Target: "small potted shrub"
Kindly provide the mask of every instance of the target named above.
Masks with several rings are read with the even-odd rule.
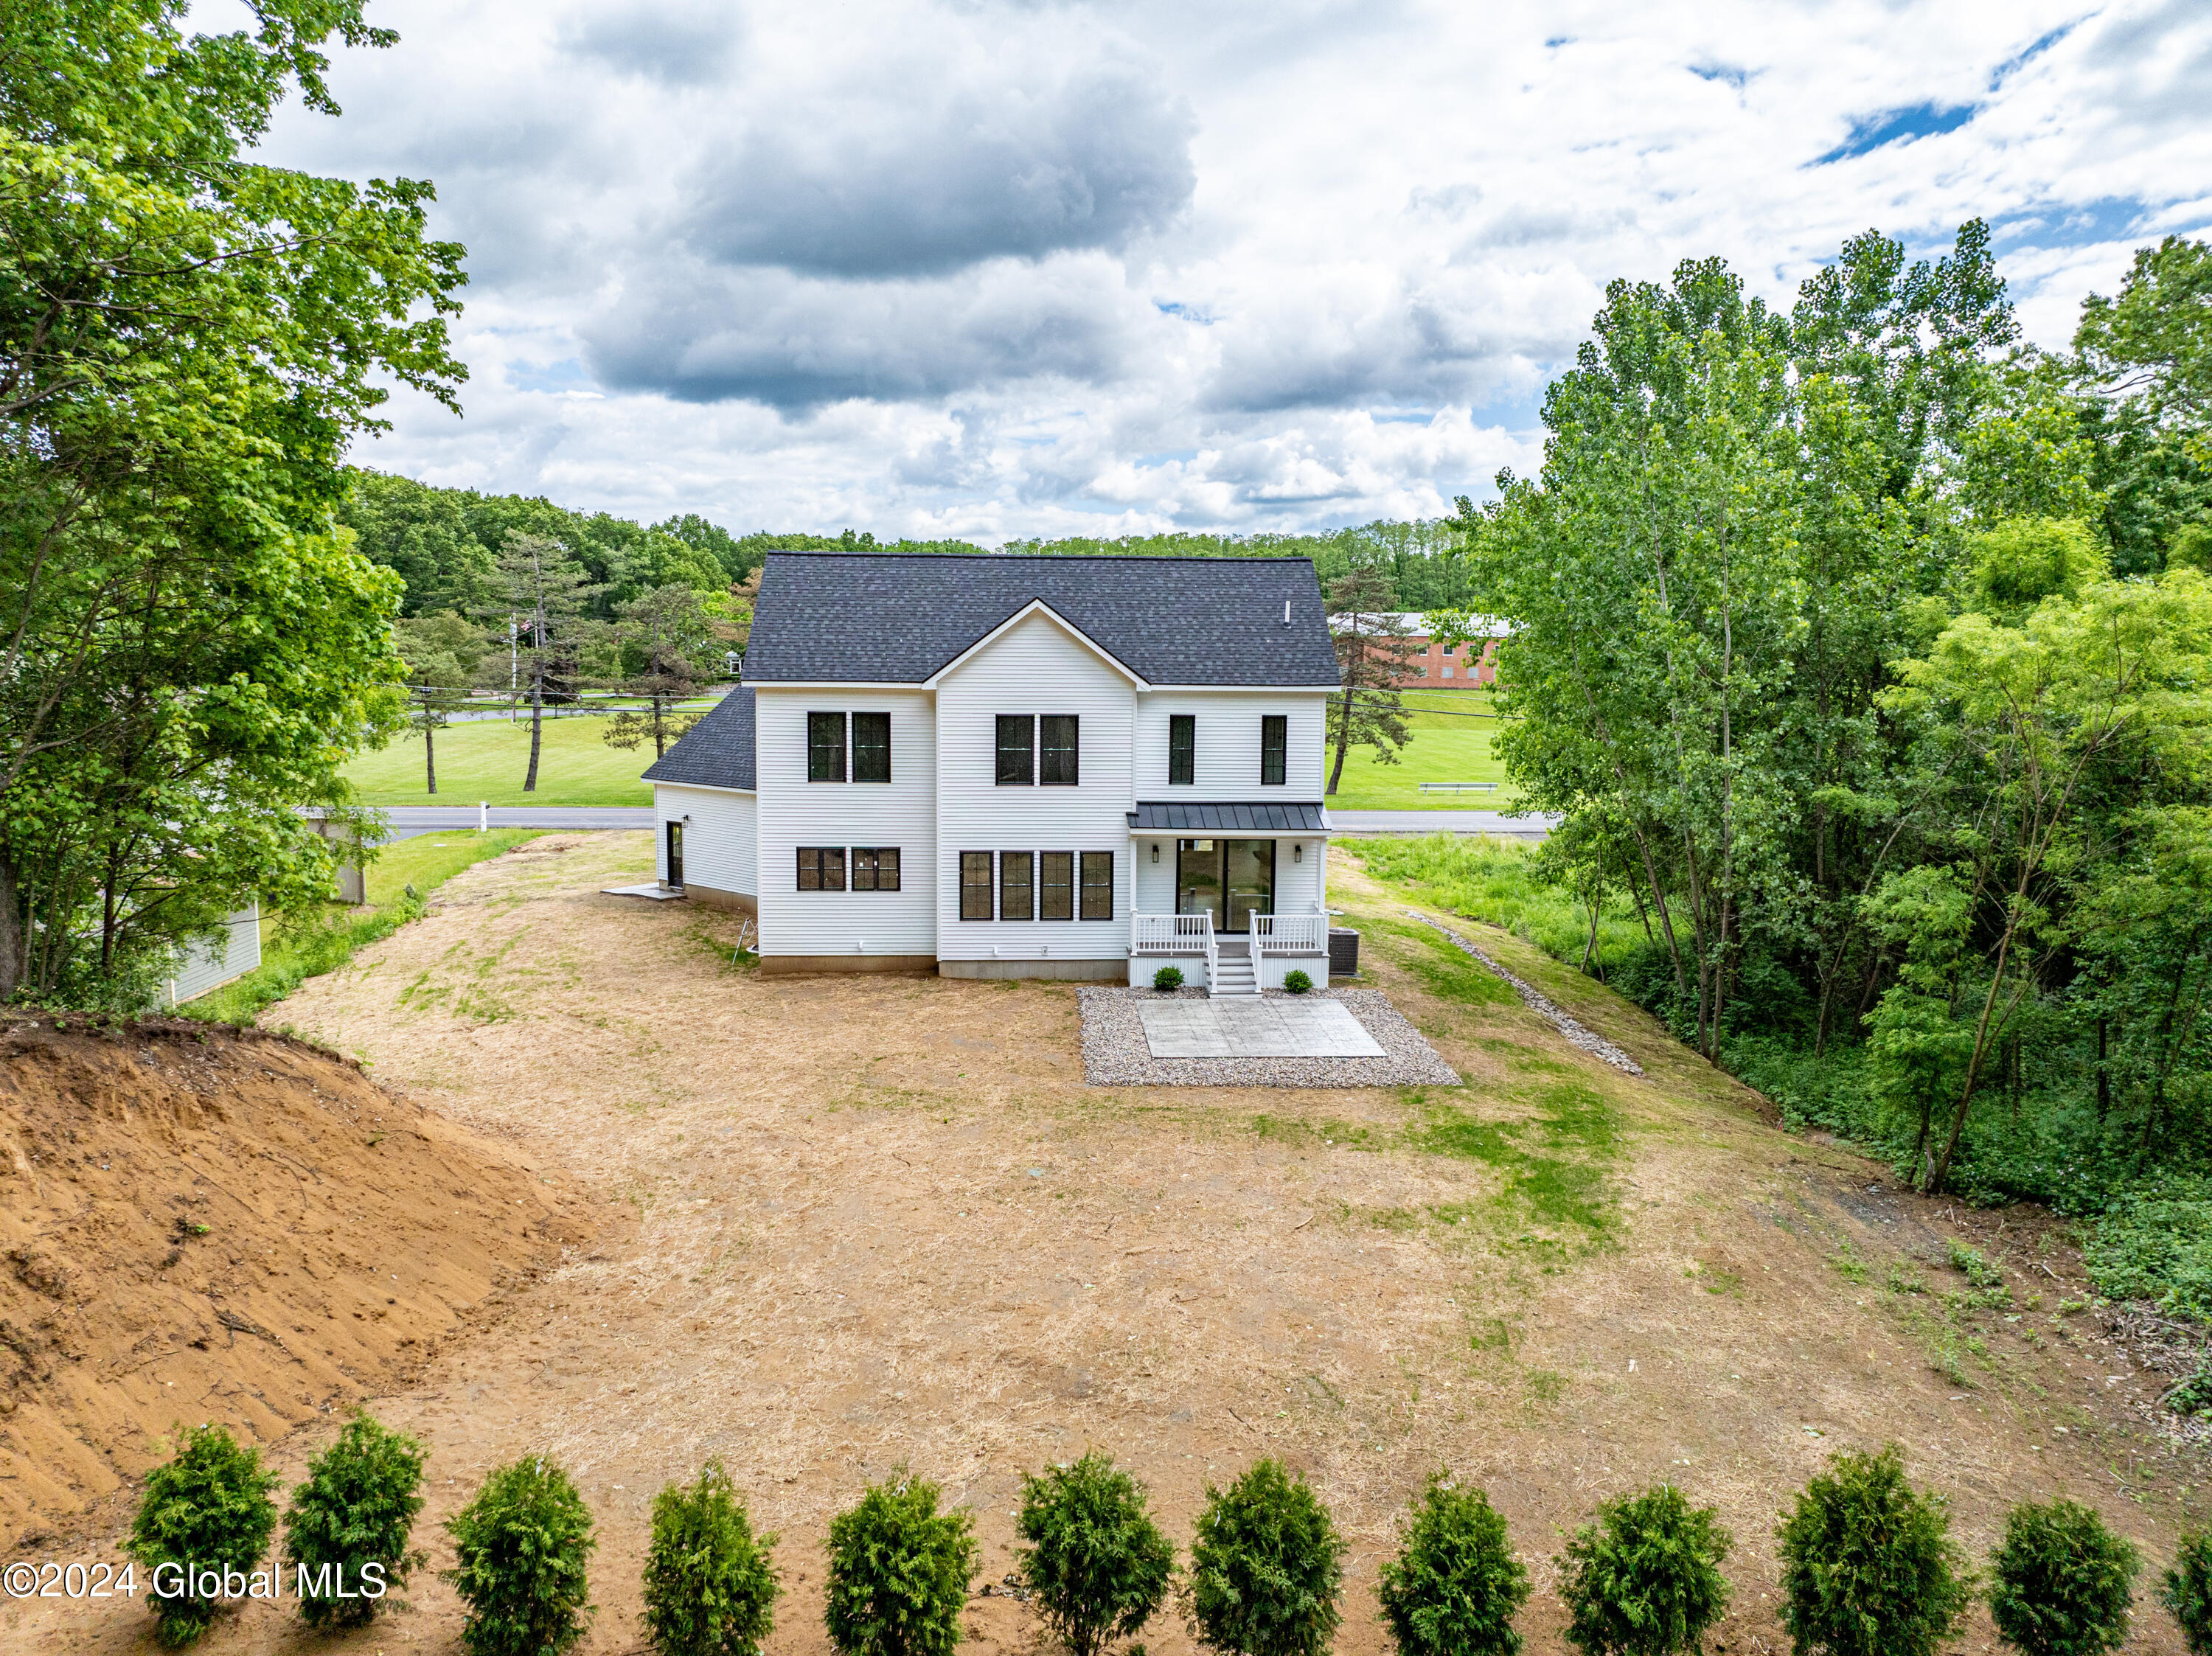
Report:
[[[1133,1637],[1165,1601],[1173,1567],[1175,1549],[1151,1516],[1143,1486],[1104,1455],[1094,1453],[1037,1477],[1025,1477],[1018,1533],[1031,1545],[1020,1555],[1018,1569],[1050,1629],[1074,1656],[1099,1656],[1112,1639]]]
[[[1580,1527],[1559,1557],[1560,1595],[1571,1614],[1565,1638],[1586,1656],[1668,1656],[1697,1649],[1703,1635],[1725,1612],[1729,1589],[1719,1567],[1734,1544],[1712,1508],[1693,1508],[1680,1491],[1663,1483],[1641,1495],[1601,1506],[1596,1524]]]
[[[1262,1459],[1225,1491],[1207,1488],[1207,1503],[1196,1523],[1185,1594],[1192,1630],[1201,1645],[1232,1656],[1317,1656],[1328,1649],[1339,1623],[1345,1544],[1311,1487],[1272,1459]]]
[[[1304,995],[1313,987],[1312,978],[1301,969],[1293,969],[1285,975],[1283,986],[1288,992],[1296,995]]]
[[[960,1617],[978,1561],[971,1515],[963,1511],[939,1513],[938,1485],[901,1475],[866,1490],[859,1504],[832,1519],[829,1532],[825,1623],[832,1644],[844,1656],[948,1656],[961,1638]]]
[[[461,1641],[471,1656],[556,1656],[581,1638],[590,1612],[586,1571],[597,1543],[588,1508],[565,1471],[547,1458],[525,1459],[493,1471],[472,1502],[445,1524],[456,1551],[457,1566],[444,1574],[467,1608]]]
[[[223,1427],[205,1424],[181,1432],[181,1447],[173,1459],[151,1471],[124,1552],[149,1572],[147,1605],[156,1619],[156,1636],[172,1647],[191,1643],[208,1629],[217,1609],[217,1599],[193,1592],[205,1572],[234,1574],[241,1584],[265,1558],[277,1515],[270,1493],[278,1479],[264,1467],[258,1447],[239,1446]],[[164,1593],[155,1587],[158,1581],[183,1590]]]
[[[1153,975],[1152,986],[1158,993],[1172,993],[1179,990],[1184,983],[1184,975],[1179,968],[1170,965],[1159,968]]]
[[[1930,1656],[1954,1629],[1972,1597],[1961,1553],[1948,1538],[1948,1517],[1941,1497],[1916,1491],[1904,1476],[1901,1452],[1893,1445],[1876,1455],[1846,1450],[1832,1457],[1826,1471],[1812,1479],[1778,1530],[1784,1623],[1799,1650],[1826,1653],[1826,1656]]]
[[[1989,1598],[1994,1623],[2004,1641],[2033,1656],[2096,1656],[2119,1648],[2127,1640],[2134,1580],[2141,1569],[2142,1557],[2131,1544],[2112,1533],[2094,1510],[2063,1498],[2046,1506],[2023,1503],[2010,1513],[2004,1538],[1994,1556]]]
[[[778,1538],[773,1534],[755,1537],[746,1512],[720,1461],[709,1460],[692,1486],[668,1485],[656,1496],[652,1511],[651,1540],[643,1574],[644,1623],[650,1647],[663,1656],[757,1656],[773,1626],[773,1605],[781,1591],[769,1554]]]
[[[2174,1561],[2160,1579],[2159,1598],[2181,1627],[2191,1656],[2206,1656],[2212,1652],[2212,1532],[2191,1531],[2183,1536]]]
[[[308,1464],[306,1480],[296,1488],[284,1520],[284,1560],[298,1594],[300,1615],[309,1625],[353,1625],[369,1621],[381,1605],[385,1590],[404,1585],[413,1569],[425,1562],[425,1555],[408,1550],[412,1526],[423,1504],[421,1485],[426,1450],[413,1438],[388,1430],[364,1411],[356,1410],[333,1443]],[[377,1596],[368,1596],[363,1586],[373,1582]]]
[[[1378,1590],[1382,1615],[1401,1656],[1516,1656],[1522,1641],[1511,1623],[1529,1596],[1528,1573],[1510,1550],[1504,1521],[1481,1489],[1459,1488],[1438,1471],[1414,1504],[1413,1519],[1399,1555],[1382,1565]]]

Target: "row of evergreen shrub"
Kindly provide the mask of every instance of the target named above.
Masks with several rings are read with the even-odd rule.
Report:
[[[1931,1656],[1955,1632],[1977,1590],[1941,1497],[1912,1488],[1894,1446],[1877,1454],[1842,1452],[1808,1484],[1779,1527],[1784,1621],[1800,1656]],[[1264,1459],[1224,1490],[1208,1486],[1179,1593],[1198,1642],[1226,1656],[1320,1656],[1339,1629],[1345,1542],[1310,1483]],[[1667,1656],[1694,1649],[1727,1611],[1730,1587],[1720,1568],[1734,1544],[1714,1513],[1666,1484],[1608,1504],[1570,1538],[1557,1563],[1569,1642],[1586,1656]],[[1176,1556],[1136,1478],[1097,1452],[1024,1480],[1019,1576],[1050,1632],[1075,1656],[1096,1656],[1141,1632],[1173,1590]],[[457,1556],[448,1579],[468,1608],[462,1642],[472,1656],[558,1656],[589,1624],[588,1562],[597,1544],[589,1508],[562,1468],[536,1456],[498,1468],[446,1526]],[[940,1510],[938,1486],[902,1474],[872,1488],[830,1525],[825,1623],[844,1656],[950,1656],[979,1559],[969,1513]],[[1400,1551],[1381,1568],[1381,1613],[1401,1656],[1515,1656],[1530,1580],[1486,1494],[1438,1472],[1414,1501]],[[711,1461],[690,1486],[670,1484],[654,1500],[643,1584],[645,1632],[659,1656],[759,1656],[781,1589],[770,1556],[778,1538],[757,1534],[726,1472]],[[2000,1638],[2030,1656],[2099,1656],[2125,1641],[2140,1555],[2087,1507],[2063,1500],[2014,1508],[1990,1563],[1987,1599]],[[295,1491],[283,1522],[286,1568],[338,1566],[356,1588],[376,1573],[397,1587],[424,1561],[408,1544],[422,1501],[422,1445],[357,1411]],[[219,1427],[200,1427],[149,1479],[128,1550],[144,1567],[182,1561],[251,1573],[277,1526],[271,1473]],[[2160,1593],[2199,1656],[2212,1650],[2212,1535],[2187,1535]],[[183,1645],[206,1630],[216,1606],[207,1598],[149,1595],[162,1641]],[[297,1599],[310,1624],[367,1621],[381,1601],[324,1592]]]

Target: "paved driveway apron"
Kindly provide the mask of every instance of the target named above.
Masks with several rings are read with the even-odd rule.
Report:
[[[1146,1004],[1139,1009],[1149,1052],[1153,1058],[1173,1059],[1382,1056],[1384,1051],[1346,1007],[1331,1000],[1192,1000]]]

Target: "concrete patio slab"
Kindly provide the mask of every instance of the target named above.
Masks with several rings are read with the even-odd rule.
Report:
[[[1155,1059],[1277,1058],[1352,1058],[1384,1056],[1384,1050],[1345,1005],[1334,1000],[1291,1001],[1273,1000],[1166,1001],[1138,1008],[1148,1051]]]

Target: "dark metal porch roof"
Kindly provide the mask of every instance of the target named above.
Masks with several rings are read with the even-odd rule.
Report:
[[[1323,807],[1319,802],[1140,802],[1127,816],[1131,830],[1196,834],[1324,834],[1328,832]]]

